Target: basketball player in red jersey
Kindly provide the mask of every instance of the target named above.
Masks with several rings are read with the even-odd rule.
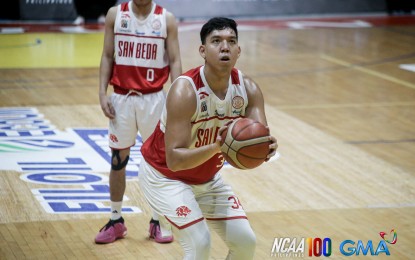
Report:
[[[170,76],[172,81],[182,74],[177,25],[174,16],[165,9],[149,0],[132,0],[110,8],[106,16],[105,27],[104,44],[100,67],[100,81],[99,94],[100,104],[105,116],[110,119],[109,130],[109,145],[112,151],[112,158],[109,182],[110,187],[111,215],[109,222],[102,228],[95,239],[95,243],[110,243],[126,235],[127,229],[124,224],[124,220],[121,215],[122,201],[126,186],[126,166],[129,160],[130,149],[135,143],[138,130],[144,142],[153,131],[159,119],[165,100],[163,86]],[[173,240],[170,225],[165,228],[158,222],[158,215],[154,213],[150,225],[150,238],[154,238],[156,242],[167,243]],[[108,84],[113,85],[114,91],[111,95],[107,96]]]
[[[178,78],[172,85],[167,96],[167,100],[159,123],[154,132],[143,145],[141,150],[145,160],[140,165],[139,183],[150,206],[171,223],[175,234],[184,250],[184,259],[208,259],[211,245],[210,234],[207,223],[214,229],[229,247],[228,259],[252,259],[254,255],[256,239],[239,200],[229,185],[225,183],[218,172],[225,162],[220,150],[220,135],[234,118],[248,117],[267,125],[264,107],[264,100],[260,89],[255,82],[234,67],[241,52],[238,42],[238,33],[235,21],[227,18],[217,17],[209,20],[202,28],[200,34],[202,44],[198,51],[205,61],[204,65],[190,70]],[[271,142],[268,159],[276,154],[277,144],[275,137],[269,136]]]

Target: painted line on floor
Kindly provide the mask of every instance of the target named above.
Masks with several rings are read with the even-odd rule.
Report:
[[[341,60],[325,54],[323,54],[319,56],[324,60],[353,69],[357,70],[376,77],[381,78],[400,85],[414,89],[415,89],[415,84],[402,80],[396,78],[370,69]]]

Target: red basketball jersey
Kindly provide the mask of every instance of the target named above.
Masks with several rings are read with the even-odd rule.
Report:
[[[132,1],[123,3],[118,6],[114,29],[114,36],[115,60],[113,66],[113,70],[110,82],[113,85],[126,89],[134,89],[144,94],[158,91],[162,89],[164,84],[168,79],[170,70],[168,56],[165,47],[165,43],[167,36],[167,31],[166,10],[160,6],[153,3],[151,12],[145,20],[138,20],[132,10]]]
[[[238,118],[244,116],[248,101],[245,87],[243,83],[243,75],[239,70],[235,69],[232,70],[227,93],[224,100],[219,99],[211,89],[208,84],[204,76],[204,66],[190,70],[178,78],[189,80],[196,94],[197,104],[196,110],[191,120],[192,127],[191,136],[191,144],[189,148],[195,148],[214,143],[218,134],[218,130],[229,120]],[[214,176],[222,167],[224,163],[224,159],[221,153],[218,153],[202,164],[194,168],[175,172],[169,170],[166,163],[164,136],[166,125],[167,112],[165,107],[158,125],[153,133],[143,145],[141,151],[144,158],[147,162],[164,175],[169,178],[183,181],[188,184],[201,184],[210,181]]]

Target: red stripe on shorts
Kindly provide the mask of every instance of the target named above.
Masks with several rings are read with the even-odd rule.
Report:
[[[168,217],[165,216],[168,221],[174,226],[179,229],[183,229],[195,224],[203,220],[205,218],[203,217],[201,218],[193,221],[182,226],[179,226],[168,218]]]

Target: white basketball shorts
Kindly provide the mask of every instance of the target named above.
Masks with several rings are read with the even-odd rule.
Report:
[[[155,212],[163,216],[174,226],[179,229],[183,229],[203,220],[218,220],[247,219],[246,214],[240,202],[229,185],[225,184],[220,174],[216,174],[212,180],[206,183],[198,185],[189,185],[177,180],[167,178],[142,159],[140,164],[139,183],[146,199]]]
[[[152,134],[159,120],[165,101],[165,94],[163,90],[162,91],[143,95],[124,95],[112,93],[110,98],[115,111],[115,118],[109,121],[109,147],[115,149],[125,149],[135,145],[136,138],[138,131],[140,134],[143,142]]]

